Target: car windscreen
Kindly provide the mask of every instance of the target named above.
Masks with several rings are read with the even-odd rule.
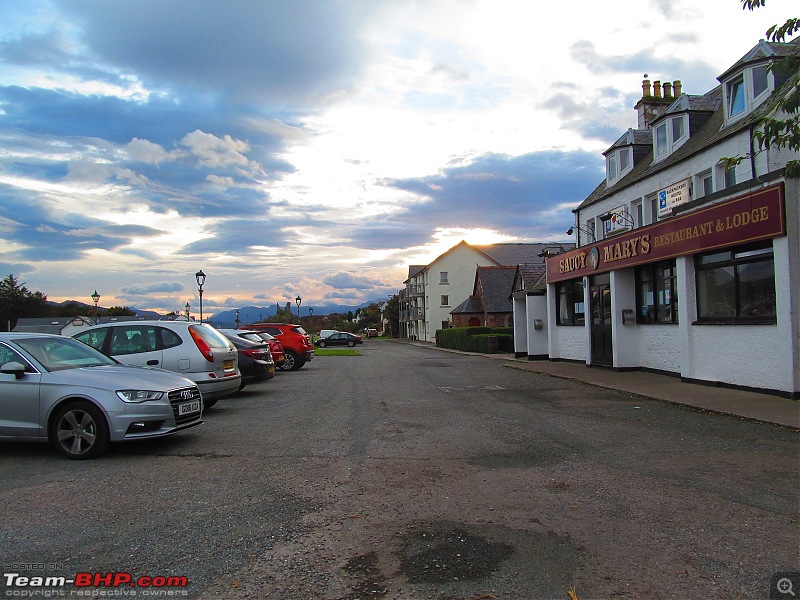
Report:
[[[218,332],[210,326],[205,324],[199,324],[197,325],[191,325],[190,328],[194,332],[207,343],[210,348],[217,349],[226,349],[232,345],[227,338],[222,334]]]
[[[292,327],[292,331],[298,334],[303,335],[308,335],[304,328],[300,326],[294,326],[296,327]]]
[[[119,364],[116,360],[106,356],[88,345],[70,338],[45,337],[41,338],[24,338],[15,340],[16,344],[28,353],[49,372],[77,368]]]

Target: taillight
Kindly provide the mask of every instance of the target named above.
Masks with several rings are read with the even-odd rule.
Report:
[[[245,349],[238,349],[239,354],[247,356],[253,359],[260,359],[261,350]]]
[[[214,359],[213,352],[208,344],[194,329],[190,327],[189,332],[197,347],[206,359],[208,361],[213,363]]]

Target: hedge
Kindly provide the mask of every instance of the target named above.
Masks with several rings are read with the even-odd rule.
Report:
[[[497,337],[498,352],[514,352],[513,328],[505,327],[500,328],[480,327],[462,327],[458,328],[440,329],[436,331],[436,342],[439,347],[447,348],[470,352],[487,353],[488,349],[488,337]]]

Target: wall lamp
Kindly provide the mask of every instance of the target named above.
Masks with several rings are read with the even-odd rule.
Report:
[[[569,228],[565,233],[570,236],[574,234],[574,229],[578,228],[578,231],[582,232],[588,236],[591,237],[591,241],[594,242],[596,241],[594,231],[585,227],[578,225],[574,225]]]
[[[627,209],[623,209],[617,212],[610,212],[600,217],[601,221],[605,222],[610,221],[615,224],[625,227],[634,228],[634,221],[632,216]]]

